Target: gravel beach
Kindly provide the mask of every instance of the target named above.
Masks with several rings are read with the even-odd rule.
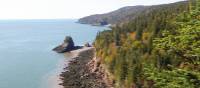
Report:
[[[75,50],[64,54],[68,57],[71,57],[72,59],[68,64],[68,66],[64,68],[64,73],[63,71],[60,75],[63,82],[59,84],[64,86],[64,88],[108,88],[104,80],[104,73],[100,71],[97,71],[93,72],[92,70],[94,65],[91,65],[95,63],[91,63],[91,62],[95,55],[95,49],[92,47],[84,47],[84,48],[76,50]]]

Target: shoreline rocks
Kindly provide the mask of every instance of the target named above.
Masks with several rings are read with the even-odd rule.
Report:
[[[91,47],[91,46],[88,42],[84,44],[84,47]]]
[[[76,46],[75,47],[74,42],[71,36],[66,36],[64,42],[60,45],[54,48],[53,51],[56,51],[58,53],[62,53],[67,52],[78,49],[83,48],[80,46]]]
[[[95,56],[95,49],[92,47],[86,47],[82,49],[84,50],[78,53],[77,57],[72,58],[73,60],[67,65],[69,66],[65,68],[65,72],[62,72],[62,74],[60,74],[61,78],[62,81],[63,79],[63,83],[59,84],[64,86],[64,88],[111,88],[107,86],[104,79],[104,73],[100,70],[96,70],[95,72],[91,69],[93,69],[93,65],[94,63],[90,61],[94,61],[92,60]]]
[[[62,53],[74,55],[70,58],[73,60],[69,61],[68,67],[63,68],[64,70],[65,71],[60,74],[60,79],[63,81],[59,85],[63,86],[65,88],[112,88],[108,86],[105,80],[105,76],[104,69],[103,71],[99,65],[101,63],[96,63],[95,59],[94,61],[95,53],[95,48],[90,45],[89,43],[85,43],[84,46],[75,46],[73,40],[70,36],[66,36],[66,37],[63,43],[55,48],[53,50],[59,53]]]

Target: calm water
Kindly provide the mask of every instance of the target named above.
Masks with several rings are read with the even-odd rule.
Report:
[[[4,20],[6,21],[0,21],[0,88],[41,88],[41,86],[44,80],[44,76],[55,69],[57,64],[60,60],[65,58],[62,54],[58,54],[50,50],[59,44],[63,41],[66,35],[68,35],[72,36],[74,40],[76,45],[82,45],[86,42],[92,42],[95,38],[97,32],[102,30],[106,28],[102,27],[97,27],[75,23],[75,20],[16,20],[8,21]]]

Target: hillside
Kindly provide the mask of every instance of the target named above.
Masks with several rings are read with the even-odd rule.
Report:
[[[129,15],[135,15],[135,16],[142,12],[143,11],[149,7],[146,6],[127,6],[129,7],[125,7],[115,11],[104,14],[99,14],[93,15],[79,19],[79,23],[88,24],[96,25],[100,25],[113,24],[118,23],[118,22],[123,20],[123,21],[129,18]]]
[[[112,27],[111,26],[112,30],[106,30],[97,34],[96,40],[94,44],[96,49],[96,55],[101,59],[101,65],[108,69],[110,74],[112,75],[110,79],[113,80],[115,88],[200,88],[200,38],[200,0],[193,0],[196,2],[185,3],[181,2],[173,4],[165,5],[161,5],[157,8],[147,13],[143,13],[126,23]]]
[[[130,6],[124,7],[114,11],[108,13],[102,14],[98,14],[85,17],[79,19],[78,21],[79,23],[95,25],[103,25],[112,24],[116,24],[124,22],[127,22],[134,19],[142,14],[146,14],[151,12],[157,9],[164,8],[170,8],[177,7],[177,5],[182,5],[186,4],[185,0],[184,2],[180,2],[171,4],[158,5],[150,6]]]

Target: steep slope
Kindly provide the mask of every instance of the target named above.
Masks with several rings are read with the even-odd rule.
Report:
[[[108,69],[110,73],[113,77],[115,88],[199,88],[200,82],[200,32],[200,0],[194,0],[197,2],[188,4],[181,5],[178,3],[171,5],[164,5],[147,13],[144,13],[129,22],[119,26],[112,27],[112,30],[106,30],[97,34],[96,40],[94,44],[96,49],[96,53],[97,57],[101,58],[101,65]]]

